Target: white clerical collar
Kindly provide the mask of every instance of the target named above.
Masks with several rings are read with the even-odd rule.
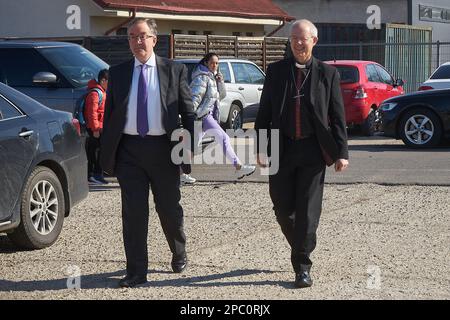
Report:
[[[151,56],[145,63],[148,67],[155,67],[156,65],[156,57],[154,53]],[[141,63],[135,56],[135,61],[134,66],[137,67],[143,65],[143,63]]]

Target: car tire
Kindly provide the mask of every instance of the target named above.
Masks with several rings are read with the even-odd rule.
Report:
[[[370,109],[369,113],[367,117],[361,126],[361,131],[363,135],[368,136],[373,136],[374,134],[377,130],[377,111],[374,109]]]
[[[236,130],[238,129],[242,129],[243,120],[242,116],[242,112],[241,108],[237,105],[236,104],[232,104],[230,108],[228,119],[226,124],[226,128],[228,129],[232,129]]]
[[[12,232],[7,235],[16,246],[27,249],[39,249],[47,247],[53,244],[57,239],[62,229],[65,209],[65,205],[63,192],[61,184],[55,173],[46,167],[38,166],[31,173],[26,183],[21,197],[20,218],[20,225]]]
[[[440,143],[443,132],[440,120],[434,112],[424,108],[415,108],[408,111],[401,117],[398,128],[400,137],[405,144],[406,145],[413,148],[427,148],[435,146]],[[418,128],[415,124],[419,125]]]

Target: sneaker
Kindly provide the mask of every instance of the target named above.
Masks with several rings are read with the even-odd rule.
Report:
[[[188,174],[187,174],[184,173],[180,175],[180,182],[183,184],[194,184],[196,181],[196,179],[192,177]]]
[[[236,173],[237,179],[242,179],[243,177],[251,175],[256,170],[256,166],[248,165],[242,165],[241,168],[236,170]]]
[[[89,182],[95,184],[103,184],[101,181],[97,180],[94,176],[90,176],[88,179]]]
[[[101,183],[102,184],[106,184],[110,183],[106,180],[105,180],[103,176],[97,175],[98,176],[94,176],[94,179]]]

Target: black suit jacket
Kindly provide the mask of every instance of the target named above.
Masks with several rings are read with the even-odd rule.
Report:
[[[134,64],[134,59],[110,68],[109,73],[109,79],[103,124],[103,129],[101,141],[101,145],[100,162],[103,170],[112,176],[114,173],[116,158],[116,154],[123,132],[126,123],[127,109],[131,87]],[[163,124],[169,140],[173,131],[179,127],[179,116],[180,114],[183,127],[189,131],[191,135],[191,143],[194,136],[194,125],[195,115],[187,80],[187,68],[182,64],[175,63],[168,59],[156,56],[156,62],[159,79],[161,102],[163,118]],[[171,142],[175,145],[178,142]]]
[[[340,86],[340,80],[337,69],[318,60],[313,57],[311,68],[310,91],[309,97],[305,97],[309,103],[309,111],[313,120],[315,134],[323,151],[324,157],[327,164],[330,165],[338,159],[348,159],[348,151],[346,125],[344,107]],[[292,73],[291,69],[294,64],[293,58],[289,58],[273,63],[268,67],[258,113],[255,124],[255,129],[279,129],[281,128],[283,113],[287,112],[291,97],[289,96]],[[280,131],[280,159],[283,152],[283,136]],[[258,152],[264,152],[264,150],[259,151],[259,142],[258,144]],[[262,137],[258,133],[258,139]],[[268,152],[270,153],[270,144]]]

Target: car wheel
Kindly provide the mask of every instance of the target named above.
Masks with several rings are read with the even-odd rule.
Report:
[[[230,110],[227,123],[227,128],[230,128],[235,130],[243,128],[242,127],[243,122],[242,115],[242,111],[240,107],[238,105],[232,104],[230,108]]]
[[[368,136],[373,136],[374,134],[378,129],[377,127],[379,122],[379,118],[378,111],[374,109],[371,109],[366,119],[361,126],[361,130],[363,135]]]
[[[441,141],[442,135],[442,127],[439,118],[432,111],[425,109],[412,109],[403,115],[400,121],[399,130],[400,136],[404,143],[408,146],[416,148],[423,148],[435,146]]]
[[[20,223],[18,227],[11,233],[8,236],[14,244],[20,247],[30,249],[39,249],[47,247],[54,243],[60,234],[63,224],[65,208],[64,197],[60,181],[53,171],[45,167],[38,166],[32,172],[27,181],[21,198]]]

